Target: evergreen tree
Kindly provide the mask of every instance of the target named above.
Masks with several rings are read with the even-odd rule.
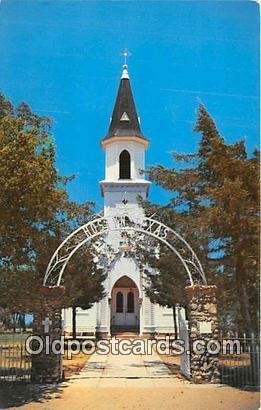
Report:
[[[201,260],[209,283],[217,283],[219,290],[219,310],[223,325],[235,326],[238,330],[252,331],[257,329],[258,294],[257,290],[258,280],[258,181],[259,172],[257,151],[251,158],[247,157],[244,141],[239,141],[234,144],[227,144],[220,135],[214,122],[202,104],[199,108],[195,131],[202,134],[197,154],[182,155],[174,153],[173,157],[178,164],[176,168],[168,169],[160,165],[151,167],[148,172],[150,180],[167,190],[173,193],[173,198],[167,206],[162,207],[151,204],[145,204],[145,209],[154,210],[162,221],[180,233],[190,244]]]
[[[257,297],[258,277],[258,209],[259,171],[256,151],[251,159],[247,157],[244,141],[239,141],[231,145],[225,143],[224,139],[220,137],[215,125],[204,107],[201,105],[195,130],[202,133],[202,137],[199,150],[199,171],[201,179],[205,181],[204,194],[212,206],[206,207],[206,219],[209,225],[209,229],[219,245],[217,250],[221,250],[224,256],[222,266],[222,273],[217,274],[217,280],[224,282],[224,277],[233,286],[237,300],[230,294],[240,310],[237,314],[239,328],[243,329],[249,332],[257,330],[257,323],[258,301]]]
[[[178,332],[176,312],[176,307],[184,305],[185,298],[184,291],[185,286],[188,284],[185,277],[182,267],[180,266],[180,262],[170,250],[165,247],[161,247],[160,256],[154,259],[154,263],[150,262],[150,266],[151,269],[146,270],[147,281],[145,286],[145,290],[147,295],[153,303],[157,303],[161,306],[167,307],[173,309],[173,320],[175,337],[178,337]]]
[[[92,307],[94,303],[102,299],[106,295],[103,283],[106,278],[106,274],[103,269],[98,268],[96,263],[94,261],[94,257],[90,248],[83,247],[73,256],[69,262],[64,274],[65,292],[63,303],[63,307],[72,307],[73,313],[72,321],[73,337],[75,340],[77,327],[76,320],[76,308],[88,309]]]

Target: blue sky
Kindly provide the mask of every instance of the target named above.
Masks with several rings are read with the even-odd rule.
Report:
[[[38,114],[51,116],[54,121],[53,131],[57,148],[57,166],[63,175],[76,174],[77,178],[68,186],[71,198],[78,201],[95,200],[99,209],[102,204],[98,183],[104,176],[104,154],[99,144],[101,139],[106,133],[118,86],[122,63],[121,51],[127,47],[132,54],[128,63],[134,95],[144,134],[150,139],[151,143],[146,159],[147,165],[161,163],[168,166],[172,164],[170,151],[189,152],[196,150],[199,136],[192,131],[199,101],[203,102],[216,121],[221,133],[230,143],[244,136],[249,153],[258,145],[259,137],[259,42],[259,5],[251,1],[158,2],[129,1],[28,1],[2,0],[0,7],[0,90],[15,103],[26,101]],[[153,186],[150,198],[158,202],[165,202],[167,194]]]

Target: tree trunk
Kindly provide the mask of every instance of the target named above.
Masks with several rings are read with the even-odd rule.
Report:
[[[250,313],[249,299],[248,296],[246,289],[245,284],[242,284],[242,306],[244,310],[244,314],[246,322],[247,330],[251,333],[255,332],[254,331],[252,320]]]
[[[237,281],[237,287],[239,300],[240,306],[241,315],[243,319],[244,323],[244,327],[243,331],[247,333],[249,337],[254,331],[251,317],[250,312],[249,301],[246,288],[244,283]]]
[[[73,307],[72,310],[72,333],[73,339],[76,339],[76,326],[77,328],[76,323],[76,307]]]
[[[13,320],[13,333],[16,333],[17,317],[17,314],[15,313],[12,314]]]
[[[23,332],[26,332],[26,323],[25,314],[22,314],[23,322],[22,321],[23,325],[22,327],[23,329],[22,328]]]
[[[251,378],[250,383],[254,386],[258,386],[260,382],[260,373],[259,371],[260,367],[259,344],[258,339],[256,339],[254,330],[253,321],[250,312],[250,306],[247,288],[244,282],[239,280],[237,275],[237,288],[240,304],[241,315],[244,321],[244,330],[247,334],[247,338],[251,338],[250,361],[250,376]],[[237,266],[237,270],[236,274],[240,272],[240,265],[238,262]],[[240,277],[243,277],[242,272]],[[241,262],[242,266],[243,264],[242,260]]]
[[[174,329],[175,335],[175,339],[179,338],[178,337],[178,329],[177,324],[176,309],[176,305],[174,304],[172,308],[173,312]]]

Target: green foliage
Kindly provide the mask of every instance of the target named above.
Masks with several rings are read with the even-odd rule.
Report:
[[[34,241],[38,240],[42,229],[56,213],[66,199],[66,194],[64,189],[58,186],[58,175],[54,165],[54,147],[50,132],[50,120],[45,117],[39,117],[32,113],[29,107],[23,103],[16,110],[2,96],[1,100],[4,108],[0,109],[2,115],[0,119],[0,173],[1,195],[0,199],[1,219],[0,231],[1,239],[1,257],[9,262],[17,259],[21,262],[27,263],[34,246]],[[20,246],[20,252],[17,246],[18,242]]]
[[[183,165],[169,170],[160,165],[149,168],[149,179],[173,194],[173,198],[167,206],[161,207],[151,204],[144,204],[148,211],[156,212],[161,220],[182,234],[195,250],[203,264],[209,283],[217,283],[219,290],[219,310],[222,323],[249,331],[256,330],[257,326],[258,296],[258,225],[259,209],[258,205],[259,187],[259,166],[258,155],[256,151],[251,158],[247,157],[244,141],[240,140],[234,144],[227,144],[220,135],[214,122],[203,105],[199,107],[195,131],[202,133],[198,153],[186,155],[173,153],[175,161]],[[169,258],[169,268],[175,269]],[[161,275],[165,275],[164,270],[168,270],[165,266]],[[163,289],[159,284],[158,289]]]
[[[84,223],[92,214],[92,203],[78,204],[69,200],[66,190],[66,184],[74,177],[66,177],[60,176],[55,166],[55,148],[51,130],[51,122],[49,118],[39,116],[33,113],[28,105],[23,103],[16,108],[2,95],[0,95],[0,183],[1,187],[0,206],[1,219],[0,224],[0,306],[7,308],[13,313],[22,312],[32,312],[39,295],[39,288],[42,283],[45,270],[50,257],[62,240],[73,230]],[[85,253],[84,263],[80,260],[83,255],[79,254],[74,257],[74,287],[70,289],[70,303],[74,305],[76,300],[86,306],[102,296],[102,287],[101,282],[104,278],[101,272],[97,271],[91,253]],[[84,300],[80,297],[84,294]]]
[[[89,248],[83,247],[72,257],[65,272],[64,279],[64,283],[66,283],[64,302],[64,307],[80,307],[83,309],[88,309],[95,303],[105,296],[105,292],[103,284],[102,284],[106,278],[106,274],[103,269],[99,269],[93,259],[93,254]]]
[[[166,249],[165,253],[161,248],[160,257],[154,260],[153,267],[153,271],[150,270],[146,271],[148,282],[147,280],[146,293],[152,302],[160,304],[161,306],[165,306],[172,308],[176,305],[183,305],[185,300],[184,289],[188,283],[177,258]]]

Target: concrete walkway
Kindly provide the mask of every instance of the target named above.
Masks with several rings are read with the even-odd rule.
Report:
[[[223,410],[257,410],[259,406],[259,393],[242,391],[229,387],[208,385],[204,386],[191,384],[187,381],[179,378],[172,374],[157,354],[153,351],[152,355],[114,355],[110,354],[106,356],[95,354],[90,357],[88,362],[81,372],[66,382],[58,385],[29,385],[14,386],[13,391],[3,391],[2,400],[0,390],[0,408],[16,410],[18,406],[24,410],[130,410],[171,410],[175,409],[184,410],[204,410],[208,409]]]
[[[146,388],[179,386],[183,386],[190,383],[185,380],[181,379],[174,375],[162,361],[157,353],[153,350],[152,354],[140,355],[127,355],[119,354],[115,355],[111,354],[104,356],[96,354],[98,353],[93,354],[79,375],[75,375],[71,380],[71,387],[112,387],[139,387]]]

